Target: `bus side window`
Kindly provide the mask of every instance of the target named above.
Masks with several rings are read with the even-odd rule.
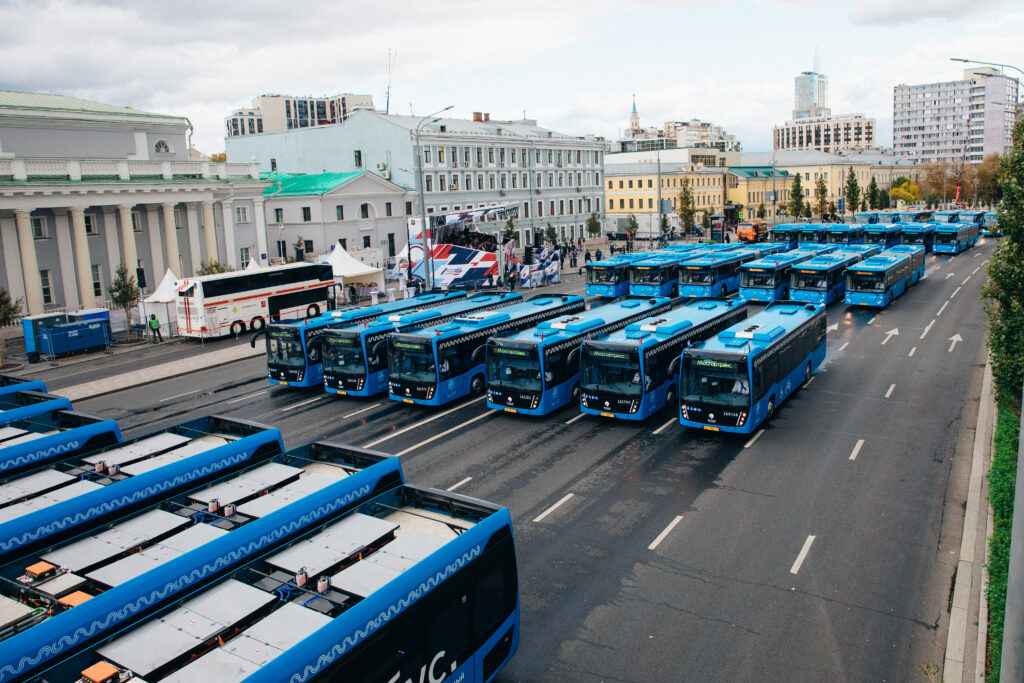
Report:
[[[320,363],[320,344],[307,344],[307,350],[308,362],[311,364],[315,364]]]

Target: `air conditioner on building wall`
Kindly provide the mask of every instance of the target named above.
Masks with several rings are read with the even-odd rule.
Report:
[[[381,175],[382,178],[386,180],[390,180],[391,178],[391,172],[388,170],[382,170]]]
[[[376,166],[377,170],[381,171],[385,170],[386,166],[384,162],[377,162]]]

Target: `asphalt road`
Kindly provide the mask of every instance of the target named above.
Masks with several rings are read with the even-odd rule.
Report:
[[[264,379],[264,361],[259,357],[77,403],[75,409],[118,419],[128,438],[214,412],[279,426],[289,448],[323,437],[401,455],[408,480],[508,505],[516,533],[523,621],[520,651],[499,678],[506,681],[835,680],[907,680],[921,677],[926,662],[941,663],[984,360],[985,319],[978,299],[991,242],[954,258],[928,256],[928,276],[882,313],[832,305],[827,360],[813,380],[785,404],[763,431],[746,438],[680,428],[671,410],[638,425],[581,415],[574,406],[540,419],[488,411],[480,397],[437,409],[408,406],[380,398],[363,400],[270,386]],[[582,283],[567,283],[558,289],[580,292]],[[195,352],[185,344],[168,353]]]

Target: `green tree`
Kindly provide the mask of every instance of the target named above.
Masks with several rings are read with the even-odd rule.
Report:
[[[502,237],[505,241],[518,239],[518,232],[515,227],[512,218],[509,218],[505,225],[502,233]]]
[[[861,196],[861,190],[854,171],[851,167],[847,174],[845,185],[845,193],[847,210],[851,213],[856,212],[860,204]]]
[[[220,262],[216,258],[212,258],[207,261],[201,261],[200,265],[196,272],[197,275],[209,275],[227,272],[231,270],[228,266]]]
[[[758,206],[757,213],[757,218],[762,219],[766,217],[767,213],[765,204],[763,202]]]
[[[545,229],[545,236],[548,242],[552,244],[557,244],[558,234],[556,228],[552,224],[548,223]]]
[[[1019,415],[1024,365],[1024,305],[1024,189],[1024,118],[1019,118],[1013,129],[1013,147],[1001,160],[999,178],[1002,202],[998,215],[998,227],[1003,235],[987,266],[988,280],[982,288],[985,311],[989,320],[988,345],[991,355],[993,376],[1002,405],[1012,406]]]
[[[820,217],[824,215],[828,208],[828,189],[823,175],[820,175],[815,185],[815,191],[814,189],[816,210],[819,216]]]
[[[667,214],[661,214],[660,221],[660,230],[663,236],[667,237],[670,233],[672,229]]]
[[[878,208],[882,210],[888,209],[890,206],[890,200],[889,191],[880,188],[878,198]]]
[[[808,218],[812,218],[812,211],[810,203],[805,202],[803,206],[803,217]]]
[[[291,260],[297,260],[298,252],[304,250],[304,245],[305,243],[303,238],[300,234],[296,241],[292,245],[294,258]]]
[[[862,197],[861,201],[860,210],[863,211],[867,211],[869,207],[867,197]]]
[[[800,173],[795,173],[790,193],[791,195],[787,205],[788,213],[794,217],[802,216],[804,204],[804,194],[802,186],[802,177]]]
[[[638,231],[638,223],[634,214],[630,214],[627,221],[626,228],[626,232],[630,240],[634,240],[636,235]]]
[[[705,235],[710,236],[711,223],[710,212],[704,212],[702,216],[702,227],[705,233]]]
[[[829,214],[833,216],[837,213],[837,209],[836,205],[834,201],[829,201],[827,210]]]
[[[599,235],[601,230],[601,223],[597,216],[596,211],[589,216],[586,222],[587,233],[592,237],[595,237]]]
[[[122,309],[125,313],[126,322],[130,336],[131,324],[130,309],[139,303],[141,295],[135,276],[130,274],[126,265],[122,263],[117,266],[114,280],[108,288],[111,300],[114,305]]]
[[[22,314],[22,299],[20,298],[12,301],[9,292],[4,288],[0,286],[0,326],[5,326],[13,324]],[[2,358],[3,344],[2,339],[0,341],[0,366],[3,362]]]
[[[680,219],[684,234],[690,234],[694,225],[695,212],[693,195],[690,187],[690,183],[688,178],[684,178],[683,183],[677,198],[676,212]]]
[[[874,175],[872,177],[867,190],[866,196],[870,210],[876,210],[880,208],[879,203],[879,199],[880,191]]]

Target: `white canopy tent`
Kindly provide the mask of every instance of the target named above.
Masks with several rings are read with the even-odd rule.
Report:
[[[144,321],[154,314],[160,322],[162,328],[170,337],[176,328],[176,306],[178,277],[168,268],[163,278],[152,294],[144,299],[139,306],[139,320]]]
[[[385,289],[384,273],[382,269],[367,265],[355,259],[338,244],[322,261],[331,265],[335,279],[342,282],[346,295],[350,286],[355,288],[358,295],[363,296],[368,296],[375,287],[378,293],[384,293]]]
[[[243,271],[257,271],[262,269],[262,266],[258,263],[256,259],[252,258],[254,259],[250,259],[247,265]]]

